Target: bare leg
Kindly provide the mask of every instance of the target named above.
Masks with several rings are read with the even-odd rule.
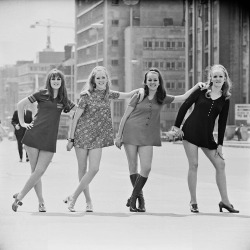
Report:
[[[98,148],[96,149],[92,149],[88,150],[89,162],[89,169],[87,173],[83,176],[78,186],[74,192],[71,196],[74,201],[76,201],[81,192],[87,187],[99,170],[100,163],[102,152],[102,148]]]
[[[87,165],[88,151],[87,149],[75,148],[76,156],[77,156],[78,166],[78,174],[79,182],[81,181],[82,177],[86,174],[87,170]],[[89,190],[89,186],[88,186],[83,190],[84,196],[85,194],[86,203],[92,203]]]
[[[46,170],[54,154],[55,153],[40,150],[36,166],[34,171],[29,178],[26,183],[21,192],[20,191],[17,197],[18,200],[22,200],[31,189],[35,186],[42,176]]]
[[[152,161],[153,155],[153,146],[140,146],[138,149],[138,150],[140,161],[141,168],[140,175],[147,178],[148,177],[151,170]]]
[[[39,155],[39,150],[35,148],[29,147],[25,145],[25,149],[27,153],[30,160],[31,172],[32,173],[34,172],[36,167]],[[42,186],[41,177],[37,182],[34,187],[36,194],[38,198],[39,204],[45,203],[44,202],[44,201],[42,193]]]
[[[205,154],[209,159],[215,168],[216,172],[216,181],[221,197],[221,201],[225,204],[229,206],[231,206],[228,198],[227,189],[226,179],[225,166],[225,161],[218,156],[215,156],[216,150],[210,150],[206,148],[202,148],[202,149]]]
[[[188,158],[189,167],[188,174],[188,185],[190,193],[191,199],[190,203],[193,204],[197,204],[196,189],[197,185],[197,181],[198,163],[198,147],[195,145],[185,140],[183,140],[183,143],[187,158]]]
[[[124,144],[124,147],[126,154],[128,162],[130,175],[139,173],[138,172],[138,146],[128,144]]]

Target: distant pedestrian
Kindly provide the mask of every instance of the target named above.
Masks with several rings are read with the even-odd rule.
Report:
[[[89,75],[88,82],[89,94],[86,93],[82,95],[79,101],[78,106],[73,119],[70,132],[70,138],[68,139],[67,150],[70,151],[74,145],[78,164],[79,179],[80,183],[71,195],[67,197],[64,201],[68,205],[68,209],[73,213],[75,210],[74,206],[81,192],[88,193],[88,199],[86,199],[87,206],[86,207],[86,212],[93,212],[93,206],[89,191],[89,185],[99,170],[102,153],[102,148],[112,146],[114,145],[114,134],[112,126],[111,111],[110,104],[111,100],[129,98],[139,91],[139,89],[126,93],[110,90],[111,82],[106,68],[102,66],[96,66]]]
[[[18,114],[20,125],[27,129],[22,141],[28,154],[32,172],[26,183],[21,191],[13,196],[15,200],[12,206],[13,211],[17,211],[18,206],[22,205],[22,200],[30,190],[34,187],[38,198],[39,203],[38,212],[46,212],[46,210],[42,193],[42,184],[41,179],[51,161],[53,156],[56,151],[56,144],[61,111],[68,112],[75,106],[68,98],[65,83],[65,79],[63,73],[57,69],[53,69],[47,75],[45,88],[21,100],[18,104]],[[24,108],[26,105],[34,102],[38,102],[37,112],[32,123],[26,123],[24,120]]]
[[[12,117],[11,124],[13,125],[18,147],[19,158],[20,160],[18,161],[22,162],[23,158],[23,145],[22,140],[24,135],[26,131],[26,128],[22,127],[19,122],[18,116],[18,112],[19,111],[15,110]],[[33,119],[32,116],[32,111],[31,111],[28,109],[24,109],[24,122],[29,124],[30,123],[31,123]],[[27,152],[26,153],[26,162],[30,161],[29,160]]]
[[[238,141],[241,141],[242,139],[242,127],[245,125],[241,124],[240,126],[236,127],[235,131],[235,135],[238,137]]]
[[[227,120],[230,101],[229,100],[230,96],[231,82],[227,71],[223,65],[215,65],[210,68],[208,79],[208,85],[206,90],[197,90],[184,102],[180,108],[175,123],[178,135],[183,136],[183,143],[189,164],[188,179],[188,184],[191,197],[190,206],[191,212],[195,213],[199,212],[196,195],[198,164],[198,148],[201,148],[202,150],[214,166],[216,173],[216,181],[221,197],[221,201],[218,205],[221,213],[223,208],[228,210],[231,214],[240,212],[232,206],[228,198],[225,169],[225,162],[222,150],[224,136]],[[218,116],[218,143],[214,141],[213,133],[215,122]],[[186,120],[181,130],[179,129],[187,111],[194,103],[194,108],[192,112]]]
[[[161,146],[160,131],[160,113],[164,104],[182,102],[195,90],[199,88],[199,84],[198,84],[184,94],[177,96],[168,95],[165,90],[162,76],[159,70],[155,68],[152,68],[145,73],[144,80],[144,87],[145,95],[142,102],[138,103],[139,99],[135,95],[131,100],[121,120],[118,133],[116,139],[116,146],[120,149],[123,143],[124,146],[128,162],[130,178],[133,188],[132,196],[128,200],[126,206],[130,207],[131,212],[146,212],[144,196],[142,190],[148,178],[151,169],[153,154],[153,146]],[[138,165],[138,158],[139,156],[141,169],[139,174]],[[138,209],[136,206],[137,198],[139,204]],[[174,137],[174,134],[169,133],[170,136]]]

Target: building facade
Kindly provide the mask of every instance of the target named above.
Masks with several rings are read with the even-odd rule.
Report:
[[[112,90],[127,91],[141,87],[145,72],[151,67],[155,67],[159,68],[163,75],[169,94],[182,94],[185,89],[184,85],[185,79],[185,49],[184,14],[183,1],[118,1],[113,1],[109,0],[103,1],[92,1],[76,0],[76,94],[79,96],[81,89],[86,87],[87,79],[92,69],[97,65],[102,65],[106,67],[110,74],[112,83]],[[162,130],[166,130],[170,128],[174,121],[178,106],[172,105],[167,106],[168,114],[164,108],[161,117],[161,122]],[[112,110],[114,129],[117,132],[120,120],[123,114],[127,102],[118,100],[112,102]]]
[[[249,61],[250,57],[249,50],[249,39],[250,35],[249,30],[249,8],[242,4],[242,1],[199,0],[201,1],[191,0],[185,1],[185,14],[186,44],[186,71],[187,89],[191,87],[198,81],[206,81],[206,67],[219,63],[225,66],[233,83],[232,94],[230,101],[230,107],[228,121],[229,126],[235,124],[235,104],[249,104],[250,96],[250,78],[249,74],[250,66]]]

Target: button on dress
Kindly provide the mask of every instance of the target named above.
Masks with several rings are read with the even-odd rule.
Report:
[[[223,145],[224,134],[225,132],[228,114],[229,106],[229,99],[226,100],[224,96],[222,96],[214,100],[205,96],[206,90],[202,90],[198,89],[190,95],[188,99],[184,102],[180,108],[175,122],[175,126],[180,127],[183,120],[188,109],[194,104],[195,104],[194,108],[192,112],[186,120],[182,128],[184,135],[183,139],[199,147],[202,147],[210,149],[217,149],[217,144],[214,139],[213,134],[215,122],[217,117],[219,116],[218,123],[218,144]]]
[[[164,104],[170,103],[174,100],[174,96],[168,95],[167,94],[162,104],[158,104],[155,96],[151,101],[148,97],[144,98],[142,102],[138,103],[138,95],[134,95],[131,99],[129,106],[134,107],[134,109],[126,121],[124,126],[123,135],[122,139],[123,143],[128,144],[140,146],[161,146],[160,129],[160,113],[162,108]]]
[[[37,106],[37,114],[35,115],[32,128],[26,131],[22,141],[22,143],[30,147],[37,148],[37,149],[52,152],[56,152],[56,145],[59,125],[61,112],[65,108],[63,104],[58,98],[52,99],[49,98],[48,90],[44,89],[35,93],[28,97],[29,101],[33,103],[37,101],[38,105]],[[69,108],[71,109],[76,105],[69,100]]]
[[[111,104],[111,99],[118,99],[121,93],[114,91],[110,91],[108,100],[104,100],[105,94],[105,90],[99,90],[95,89],[93,93],[90,94],[90,96],[86,95],[81,96],[78,105],[79,108],[84,110],[82,114],[77,123],[74,135],[74,146],[79,148],[88,149],[102,148],[114,145],[114,134],[112,124],[110,102]]]

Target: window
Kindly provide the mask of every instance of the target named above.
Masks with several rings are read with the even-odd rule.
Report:
[[[164,26],[168,26],[173,25],[173,19],[171,18],[164,18],[163,20],[163,24]]]
[[[112,46],[117,47],[118,45],[118,40],[117,39],[113,39],[111,43],[112,43]]]
[[[118,66],[119,65],[119,61],[117,59],[113,59],[112,61],[111,59],[111,65],[114,66]]]
[[[112,79],[111,81],[112,85],[117,86],[118,86],[118,79]]]
[[[119,0],[112,0],[112,5],[119,5]]]
[[[117,27],[119,24],[119,20],[115,19],[112,20],[112,25],[113,27]]]
[[[157,61],[154,62],[154,67],[158,68],[159,66],[159,62]]]

